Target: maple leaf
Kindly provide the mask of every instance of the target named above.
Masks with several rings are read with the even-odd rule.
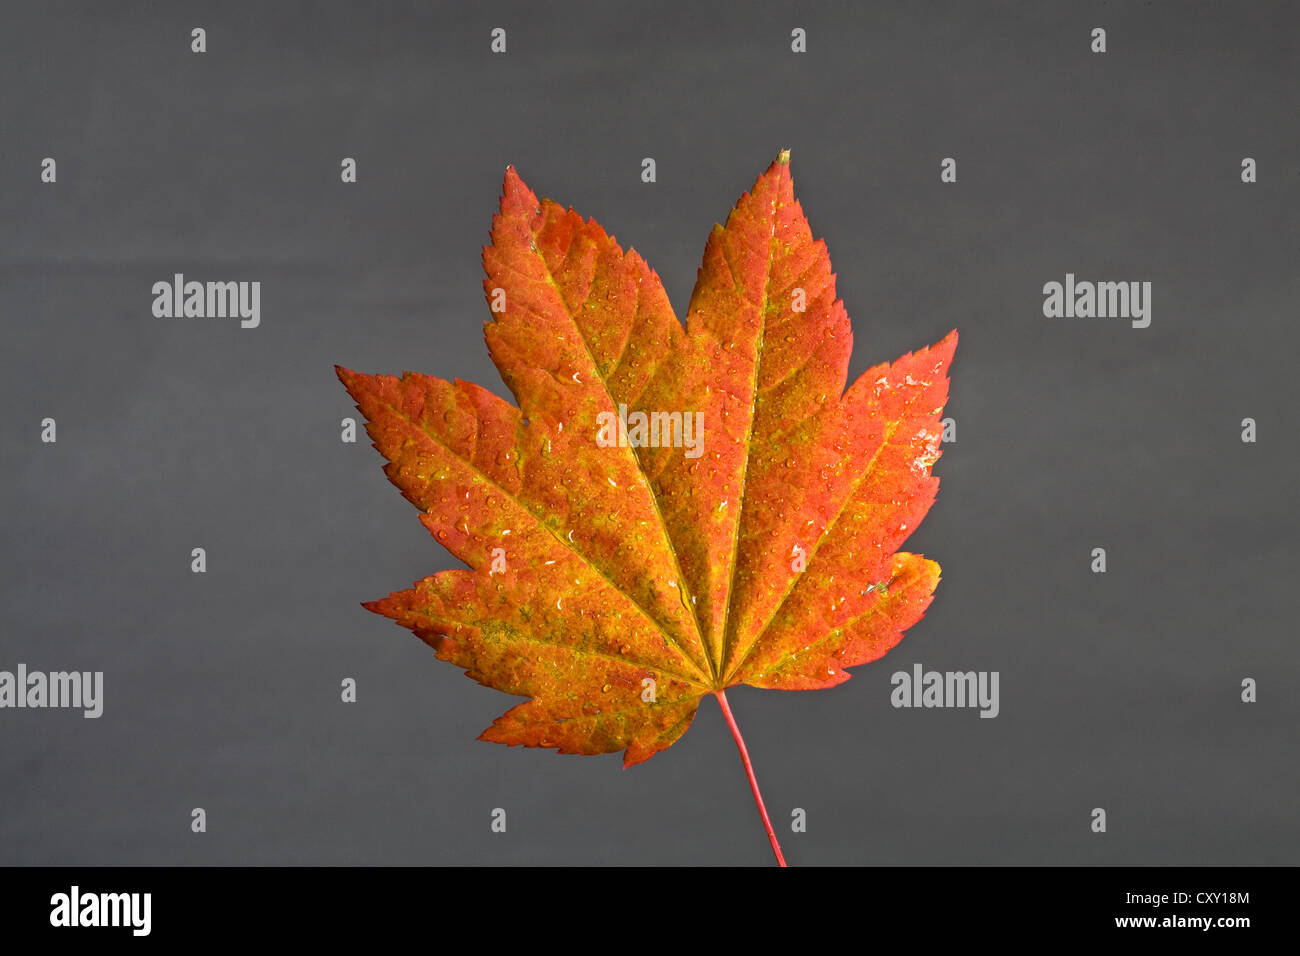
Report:
[[[362,414],[389,478],[420,511],[423,525],[468,569],[442,571],[366,607],[409,629],[478,682],[528,699],[495,720],[480,739],[585,754],[624,751],[625,768],[669,747],[687,730],[705,693],[716,695],[735,737],[775,851],[781,855],[724,691],[735,684],[787,690],[830,688],[850,678],[847,669],[882,657],[927,610],[940,574],[936,562],[898,549],[933,504],[948,370],[958,335],[869,370],[845,390],[853,336],[823,241],[814,240],[792,186],[788,152],[783,152],[708,239],[683,330],[654,271],[594,221],[534,195],[510,167],[483,259],[492,318],[485,326],[486,345],[518,408],[475,384],[414,373],[371,376],[335,367]],[[636,426],[658,420],[658,441]]]

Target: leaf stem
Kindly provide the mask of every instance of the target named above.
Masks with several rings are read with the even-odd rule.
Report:
[[[762,798],[747,749],[737,723],[729,706],[724,689],[713,692],[719,702],[725,719],[737,746],[760,815],[779,866],[783,867],[787,866],[774,830]]]

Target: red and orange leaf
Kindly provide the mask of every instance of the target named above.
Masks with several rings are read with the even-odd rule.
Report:
[[[367,607],[408,628],[480,683],[529,699],[494,721],[481,739],[585,754],[623,751],[625,767],[667,748],[688,728],[702,695],[740,683],[789,690],[831,687],[849,678],[846,669],[881,657],[924,615],[940,575],[936,562],[897,550],[935,501],[942,413],[956,336],[869,371],[844,391],[853,336],[824,244],[811,235],[783,153],[711,234],[683,330],[654,271],[591,220],[534,195],[511,168],[484,257],[486,295],[494,317],[485,327],[489,351],[519,407],[469,383],[407,372],[400,378],[336,369],[361,412],[390,479],[420,511],[424,526],[469,569],[443,571]],[[664,426],[658,442],[628,440],[638,412]],[[700,426],[695,434],[670,433],[674,416]]]

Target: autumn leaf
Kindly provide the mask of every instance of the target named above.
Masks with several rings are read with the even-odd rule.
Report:
[[[373,376],[337,368],[396,484],[435,539],[468,568],[439,572],[366,607],[409,629],[480,683],[528,699],[495,720],[480,739],[582,754],[624,751],[625,767],[671,746],[688,729],[703,695],[715,694],[734,733],[775,850],[780,854],[724,691],[737,684],[784,690],[826,689],[849,679],[848,669],[880,658],[925,614],[940,574],[936,562],[899,550],[936,498],[942,412],[957,335],[866,372],[845,390],[853,335],[823,241],[814,239],[795,195],[784,151],[709,237],[683,330],[654,271],[595,222],[534,195],[511,167],[483,259],[492,318],[485,326],[487,346],[518,408],[475,384],[414,373]]]

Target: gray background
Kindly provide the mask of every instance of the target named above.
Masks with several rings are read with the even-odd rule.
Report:
[[[105,716],[92,721],[70,711],[0,711],[0,863],[609,863],[768,864],[771,859],[734,748],[713,700],[674,748],[625,773],[616,757],[562,757],[473,739],[513,699],[473,683],[406,632],[358,605],[452,564],[386,479],[369,443],[341,444],[338,420],[355,411],[330,366],[468,378],[506,394],[484,348],[480,255],[507,162],[536,190],[596,218],[659,270],[680,313],[692,287],[706,234],[783,146],[792,148],[796,190],[834,262],[856,337],[852,374],[960,328],[950,404],[959,434],[939,465],[941,497],[908,547],[940,560],[945,575],[930,613],[889,656],[828,693],[730,692],[792,863],[954,864],[1297,863],[1296,402],[1299,7],[1280,3],[789,4],[488,4],[469,12],[423,4],[8,4],[0,16],[0,312],[3,316],[3,623],[0,668],[104,670]],[[889,675],[913,665],[1001,672],[1001,716],[890,708]],[[1141,331],[1118,319],[1044,319],[1041,286],[1070,271],[1082,278],[1153,281],[1153,324]],[[179,271],[194,279],[261,280],[263,323],[153,318],[151,285]],[[359,183],[339,183],[341,157],[358,158]],[[493,26],[508,28],[508,54],[488,53]],[[1241,157],[1259,160],[1259,184],[1240,183]],[[1109,53],[1089,52],[1091,27],[1108,28]],[[1243,676],[1260,681],[1258,704],[1238,701]],[[808,833],[787,833],[793,806],[808,810]],[[958,184],[939,183],[943,156],[958,158]],[[58,184],[38,182],[43,156],[58,159]],[[1259,420],[1258,444],[1238,440],[1243,416]],[[208,549],[209,573],[190,573],[192,547]],[[808,30],[808,54],[788,51],[793,26]],[[1109,573],[1089,573],[1094,546],[1109,551]],[[39,443],[44,416],[58,419],[57,445]],[[208,53],[191,54],[189,30],[207,28]],[[507,808],[509,833],[490,834],[489,813]],[[360,683],[355,706],[338,701],[344,676]],[[1094,806],[1108,809],[1109,833],[1089,832]],[[208,833],[189,832],[194,806],[208,810]],[[658,160],[658,183],[640,182],[642,157]]]

